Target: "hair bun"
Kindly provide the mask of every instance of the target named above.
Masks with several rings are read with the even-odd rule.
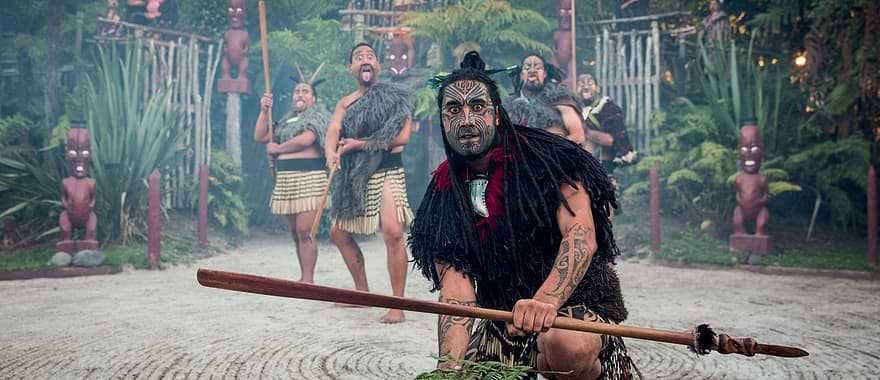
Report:
[[[469,68],[476,69],[484,71],[486,66],[484,62],[477,51],[469,51],[464,57],[459,67],[463,69]]]

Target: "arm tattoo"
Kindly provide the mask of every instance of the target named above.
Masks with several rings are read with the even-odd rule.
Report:
[[[558,279],[554,288],[550,291],[545,291],[545,295],[556,298],[564,302],[569,297],[580,282],[588,269],[595,247],[591,246],[587,239],[587,235],[592,231],[591,227],[576,224],[569,229],[564,237],[560,247],[560,251],[553,268],[558,273]]]
[[[474,323],[474,318],[444,315],[440,315],[438,318],[438,334],[439,356],[449,355],[453,348],[448,344],[447,339],[451,329],[456,326],[463,327],[468,335],[471,333],[471,330]],[[439,301],[442,302],[452,304],[470,306],[476,306],[477,304],[475,300],[465,301],[452,298],[445,298],[441,296]]]

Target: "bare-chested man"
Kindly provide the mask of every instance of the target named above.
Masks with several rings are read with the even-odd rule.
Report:
[[[405,178],[401,155],[404,146],[408,143],[411,131],[411,116],[414,107],[412,92],[399,86],[379,82],[381,67],[374,50],[369,44],[359,43],[351,52],[349,70],[358,82],[358,89],[340,100],[337,104],[328,128],[325,149],[328,168],[337,170],[331,189],[332,198],[331,215],[331,238],[341,252],[358,290],[369,291],[364,265],[364,256],[351,234],[372,234],[381,226],[387,252],[387,263],[393,295],[404,296],[408,260],[403,236],[404,230],[413,217],[407,198]],[[379,320],[384,323],[397,323],[405,320],[402,310],[390,310]]]

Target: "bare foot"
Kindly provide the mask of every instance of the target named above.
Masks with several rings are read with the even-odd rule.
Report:
[[[400,323],[406,320],[402,310],[390,309],[380,320],[381,323],[392,324]]]

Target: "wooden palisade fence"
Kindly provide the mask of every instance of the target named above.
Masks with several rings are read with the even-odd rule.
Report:
[[[174,31],[147,27],[135,24],[116,22],[130,31],[128,38],[98,38],[99,43],[130,43],[136,39],[143,39],[144,57],[150,69],[144,72],[146,83],[143,96],[146,101],[156,94],[161,87],[170,84],[173,90],[168,105],[184,114],[184,127],[186,131],[183,144],[186,150],[181,159],[174,165],[163,170],[164,193],[169,194],[164,199],[165,207],[190,208],[193,204],[195,191],[199,178],[199,167],[203,165],[210,166],[211,154],[211,120],[210,109],[216,72],[221,58],[222,40]],[[105,19],[99,19],[105,22],[113,22]]]
[[[607,28],[603,28],[602,33],[595,36],[596,68],[595,75],[602,89],[604,95],[609,96],[622,107],[625,113],[625,123],[630,129],[637,150],[644,151],[649,147],[651,140],[658,132],[650,122],[653,114],[660,106],[661,55],[660,31],[657,21],[652,21],[650,29],[612,32]]]

